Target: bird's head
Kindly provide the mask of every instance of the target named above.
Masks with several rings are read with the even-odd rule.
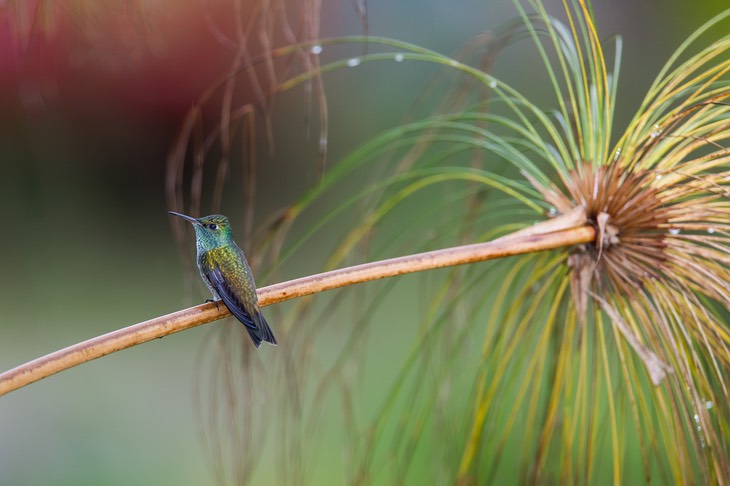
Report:
[[[224,246],[231,243],[233,237],[232,232],[228,218],[225,216],[217,214],[196,218],[179,213],[169,211],[170,214],[186,219],[193,224],[196,234],[197,248],[207,251]]]

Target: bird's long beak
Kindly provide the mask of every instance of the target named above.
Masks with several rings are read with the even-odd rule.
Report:
[[[168,211],[169,214],[177,216],[185,219],[189,221],[194,224],[200,224],[198,220],[197,219],[187,215],[171,211]]]

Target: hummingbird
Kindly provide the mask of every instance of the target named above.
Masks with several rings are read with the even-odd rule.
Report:
[[[213,302],[222,301],[232,314],[244,325],[256,348],[260,347],[262,340],[276,346],[277,342],[259,307],[254,278],[243,252],[234,241],[233,234],[228,218],[217,214],[196,218],[169,210],[169,214],[183,218],[192,223],[195,230],[197,251],[197,264],[202,278],[213,295]]]

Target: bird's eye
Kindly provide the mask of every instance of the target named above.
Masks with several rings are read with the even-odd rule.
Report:
[[[208,225],[208,228],[212,230],[217,230],[218,226],[214,223],[212,223]]]

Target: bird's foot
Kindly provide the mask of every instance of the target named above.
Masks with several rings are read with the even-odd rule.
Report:
[[[219,299],[210,299],[210,298],[205,300],[205,303],[214,303],[216,307],[216,309],[219,309],[219,305],[218,304],[222,301]]]

